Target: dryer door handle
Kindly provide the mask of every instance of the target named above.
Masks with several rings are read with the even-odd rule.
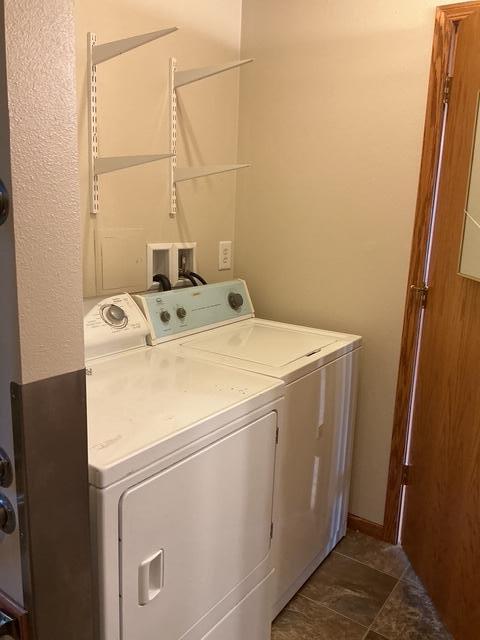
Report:
[[[164,550],[162,549],[157,552],[146,559],[140,564],[138,571],[138,586],[139,592],[138,599],[140,607],[148,604],[158,596],[164,585]]]

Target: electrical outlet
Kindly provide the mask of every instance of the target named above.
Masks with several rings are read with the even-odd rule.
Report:
[[[219,244],[218,267],[218,270],[227,270],[231,269],[232,265],[232,241],[220,241]]]

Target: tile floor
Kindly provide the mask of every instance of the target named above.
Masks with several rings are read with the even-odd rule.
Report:
[[[349,531],[347,535],[279,615],[272,626],[272,640],[453,640],[440,621],[430,600],[400,547],[393,546],[357,532]]]

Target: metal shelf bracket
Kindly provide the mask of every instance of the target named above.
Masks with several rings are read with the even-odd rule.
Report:
[[[201,177],[233,171],[250,167],[250,164],[244,164],[214,165],[206,166],[176,168],[175,173],[175,183],[189,180]]]
[[[252,62],[253,58],[245,59],[207,67],[177,71],[177,62],[175,58],[170,58],[170,139],[171,143],[170,150],[171,154],[170,171],[170,218],[175,218],[177,211],[177,198],[176,187],[177,183],[201,177],[228,172],[250,167],[250,164],[239,164],[217,165],[190,167],[177,168],[177,101],[176,90],[181,87],[241,66]]]
[[[88,40],[87,61],[89,78],[88,85],[89,115],[89,150],[90,154],[89,161],[90,208],[90,213],[94,215],[98,214],[99,196],[98,178],[95,174],[95,161],[98,155],[98,133],[97,110],[97,78],[96,65],[93,64],[93,50],[96,44],[96,35],[93,33],[88,33]]]
[[[171,153],[151,155],[109,157],[99,158],[97,110],[97,65],[105,61],[118,56],[140,46],[177,31],[178,27],[173,27],[110,42],[100,45],[96,45],[97,39],[94,33],[88,33],[88,42],[87,61],[89,77],[88,86],[89,112],[89,146],[90,156],[89,161],[90,205],[90,212],[94,215],[98,215],[99,201],[99,189],[98,176],[105,173],[140,165],[171,157]]]
[[[172,27],[152,32],[110,42],[99,45],[94,44],[92,52],[92,65],[97,65],[103,62],[120,55],[145,44],[170,34],[176,31],[179,27]]]
[[[94,163],[94,174],[97,176],[103,174],[112,172],[161,160],[171,157],[172,154],[168,153],[166,154],[144,155],[107,157],[103,158],[96,157]]]
[[[241,60],[207,67],[183,70],[184,71],[175,71],[174,88],[177,89],[181,87],[195,82],[221,73],[241,66],[248,63],[253,62],[253,58]]]
[[[170,107],[170,151],[171,155],[169,179],[170,185],[170,210],[169,215],[171,219],[175,219],[177,212],[177,200],[175,179],[176,167],[177,139],[177,99],[175,89],[175,77],[177,65],[175,58],[170,58],[169,71],[169,85]]]

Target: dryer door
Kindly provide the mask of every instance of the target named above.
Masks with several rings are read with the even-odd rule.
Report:
[[[266,567],[269,559],[276,430],[276,413],[272,412],[126,492],[120,503],[122,639],[127,640],[156,640],[160,637],[175,640],[190,630],[207,612],[214,625],[226,613],[222,604],[218,608],[218,619],[211,612],[229,593],[228,601],[234,606],[243,595],[234,603],[230,593],[264,562]]]

